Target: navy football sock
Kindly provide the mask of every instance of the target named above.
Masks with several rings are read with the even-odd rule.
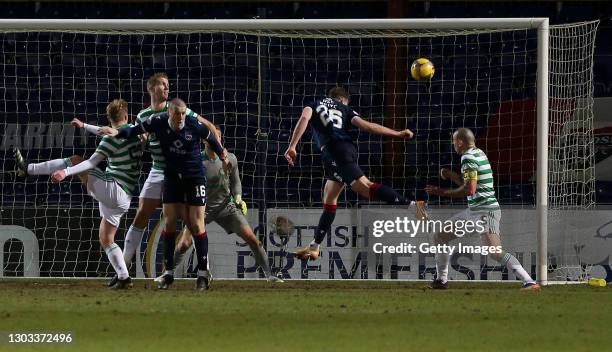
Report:
[[[372,183],[370,187],[370,200],[381,200],[389,204],[395,204],[400,205],[409,204],[410,200],[401,195],[391,188],[387,186],[380,184],[376,183]]]
[[[199,271],[208,270],[208,240],[207,233],[205,230],[203,233],[193,236],[196,253],[198,262],[197,267]]]
[[[174,254],[176,238],[176,232],[166,232],[164,229],[162,232],[162,237],[164,240],[164,258],[163,262],[166,270],[173,271],[174,269]]]
[[[330,205],[332,204],[324,204],[324,210],[320,218],[319,223],[316,229],[314,241],[318,244],[322,242],[325,237],[327,233],[331,232],[331,225],[335,218],[337,206],[336,204]]]

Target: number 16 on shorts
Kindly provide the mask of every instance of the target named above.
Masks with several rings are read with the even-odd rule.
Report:
[[[206,185],[198,184],[196,184],[195,187],[195,197],[199,199],[201,202],[202,206],[206,205]]]

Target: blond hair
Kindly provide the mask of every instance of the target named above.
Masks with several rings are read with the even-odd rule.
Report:
[[[122,99],[115,99],[107,105],[106,110],[107,117],[111,123],[117,123],[123,118],[124,114],[127,115],[128,109],[128,105],[126,101]]]
[[[160,72],[161,73],[157,73],[150,77],[147,82],[147,90],[151,90],[153,86],[154,86],[161,83],[162,79],[164,79],[168,80],[168,77],[166,73]]]

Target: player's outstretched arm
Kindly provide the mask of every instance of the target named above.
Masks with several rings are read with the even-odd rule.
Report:
[[[368,133],[397,138],[411,138],[415,135],[411,130],[407,129],[401,131],[397,131],[386,127],[376,123],[370,122],[365,120],[360,117],[356,116],[350,122],[361,130]]]
[[[77,118],[73,118],[72,122],[71,120],[71,125],[76,128],[83,128],[88,132],[92,134],[98,135],[102,135],[101,127],[94,125],[87,124],[83,122],[79,119]]]
[[[292,166],[294,165],[297,158],[297,153],[296,148],[304,133],[312,116],[313,111],[311,107],[305,107],[295,128],[291,139],[290,144],[284,155],[289,164]]]
[[[150,132],[153,128],[151,124],[151,119],[144,122],[146,123],[136,125],[136,126],[117,129],[110,127],[105,126],[100,128],[100,134],[112,137],[120,138],[125,139],[144,134],[145,133]]]
[[[99,163],[105,159],[104,155],[95,151],[90,158],[74,166],[68,167],[66,169],[60,170],[55,171],[51,176],[52,182],[57,183],[61,182],[63,180],[68,176],[75,175],[88,171],[96,167]]]

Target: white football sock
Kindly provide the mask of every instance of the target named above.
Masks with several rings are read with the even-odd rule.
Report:
[[[448,270],[450,259],[450,254],[448,253],[436,253],[435,255],[436,267],[437,279],[439,279],[444,283],[448,281]]]
[[[31,163],[27,165],[27,175],[49,175],[58,170],[61,170],[71,165],[70,164],[69,159],[55,159],[39,163]]]
[[[509,272],[514,273],[516,277],[520,279],[524,284],[529,283],[533,283],[535,282],[531,277],[525,270],[519,261],[511,254],[506,252],[502,258],[501,263],[503,265],[505,265]]]
[[[124,259],[126,264],[131,264],[134,257],[137,251],[140,247],[141,241],[144,233],[144,229],[137,228],[133,224],[128,230],[125,238],[124,245]]]
[[[117,274],[119,279],[125,279],[129,277],[128,271],[123,256],[122,252],[120,248],[116,243],[112,243],[112,244],[104,248],[109,260]]]

